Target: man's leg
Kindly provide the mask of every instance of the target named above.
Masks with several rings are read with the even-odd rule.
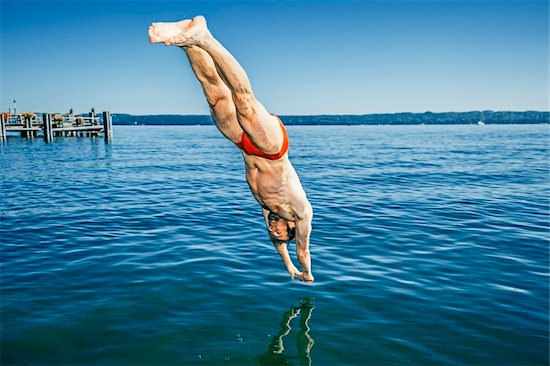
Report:
[[[201,84],[206,98],[211,110],[211,114],[216,125],[222,134],[234,143],[240,143],[243,131],[238,122],[234,103],[231,96],[231,92],[218,73],[214,63],[212,59],[208,53],[196,46],[181,47],[186,53],[192,68],[197,78]]]
[[[184,47],[193,46],[198,46],[210,54],[220,75],[231,91],[231,95],[236,109],[236,114],[239,124],[258,148],[267,153],[278,153],[283,145],[283,134],[280,128],[277,118],[269,114],[263,105],[255,99],[248,77],[242,67],[236,60],[211,34],[207,28],[205,19],[201,16],[197,16],[191,21],[184,21],[176,23],[154,23],[149,30],[150,42],[163,42],[167,45],[175,45]]]

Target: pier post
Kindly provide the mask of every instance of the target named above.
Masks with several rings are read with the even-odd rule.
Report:
[[[92,108],[90,113],[89,114],[91,125],[95,125],[97,124],[95,118],[95,110],[96,109]]]
[[[30,129],[26,131],[24,137],[31,138],[35,137],[33,131],[29,130],[32,128],[32,120],[30,116],[24,116],[24,122],[25,128]]]
[[[1,114],[0,115],[0,141],[4,141],[6,138],[6,121],[3,113]]]
[[[51,142],[53,139],[53,134],[52,121],[51,114],[45,113],[44,112],[43,117],[43,118],[44,140],[47,142]]]
[[[112,125],[112,121],[111,116],[109,111],[104,111],[103,114],[104,135],[104,138],[106,142],[107,142],[111,141],[113,136]]]

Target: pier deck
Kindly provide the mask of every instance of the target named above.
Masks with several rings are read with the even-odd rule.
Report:
[[[20,114],[15,114],[1,113],[0,118],[0,141],[5,140],[9,132],[15,132],[24,138],[36,138],[40,132],[46,141],[52,141],[53,137],[78,136],[98,137],[102,132],[106,141],[111,141],[113,136],[112,129],[112,120],[109,111],[102,112],[101,116],[96,115],[94,110],[92,109],[88,116],[78,115],[74,115],[71,110],[68,114],[52,113],[38,113],[28,112]]]

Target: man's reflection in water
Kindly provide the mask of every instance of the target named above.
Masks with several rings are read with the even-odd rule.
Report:
[[[310,355],[311,348],[313,347],[314,341],[309,333],[310,329],[308,323],[314,308],[312,303],[312,299],[308,297],[300,300],[300,305],[296,306],[292,305],[290,309],[283,314],[281,322],[281,329],[278,334],[273,339],[266,352],[260,355],[255,358],[256,364],[260,366],[275,365],[291,365],[287,359],[292,357],[283,355],[284,347],[283,338],[289,334],[291,330],[290,322],[300,314],[299,327],[300,329],[297,336],[297,342],[298,356],[301,366],[305,365],[310,366],[312,362]]]

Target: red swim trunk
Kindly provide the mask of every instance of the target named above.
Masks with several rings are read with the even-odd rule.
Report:
[[[278,153],[272,154],[268,154],[258,149],[250,139],[247,134],[243,131],[241,142],[235,144],[242,150],[249,155],[253,155],[261,157],[272,160],[277,160],[281,158],[288,150],[289,142],[288,136],[285,128],[281,120],[277,117],[279,121],[280,126],[283,133],[283,144],[281,149]]]

